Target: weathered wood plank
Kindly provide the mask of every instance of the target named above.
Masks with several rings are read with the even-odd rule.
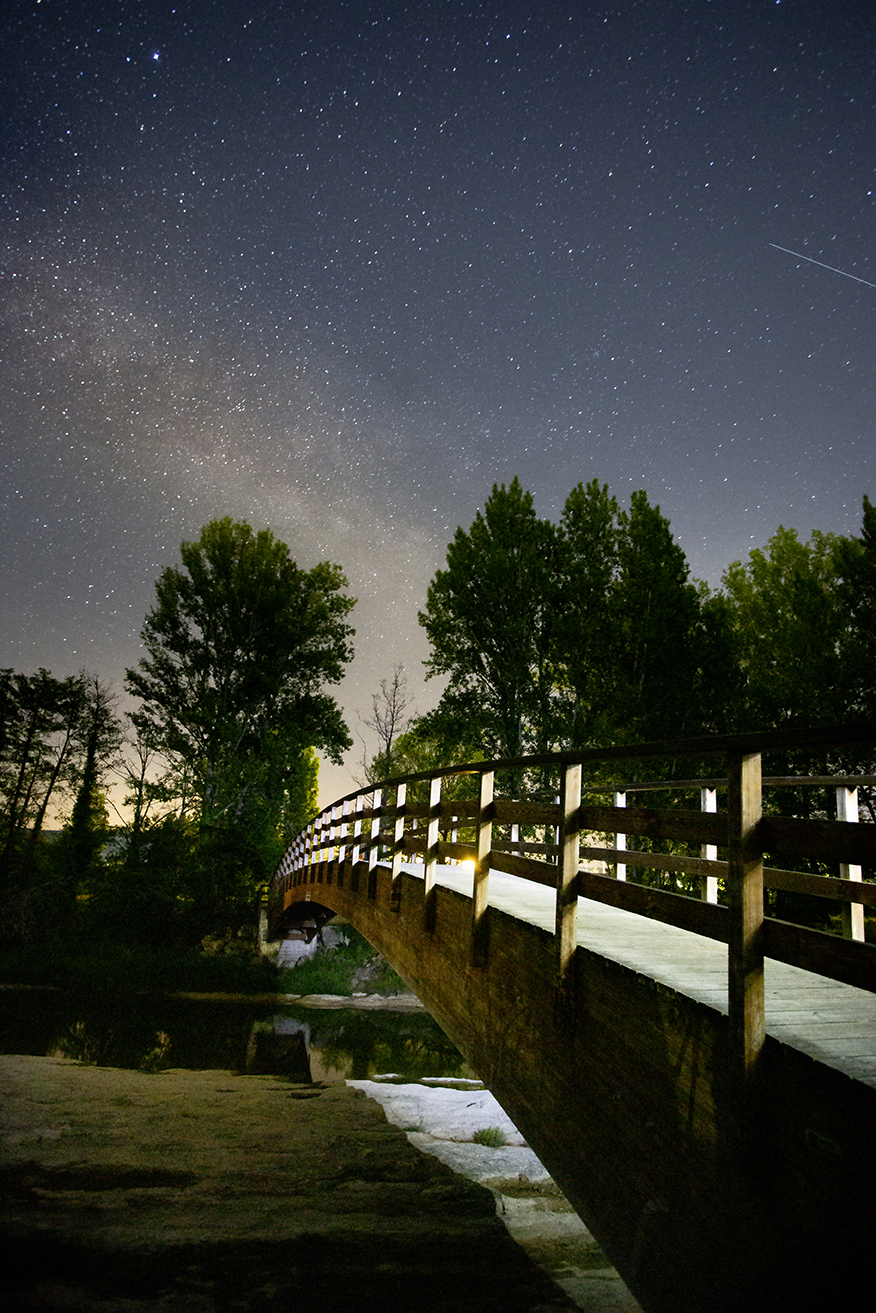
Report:
[[[507,799],[497,798],[494,803],[494,818],[497,823],[518,823],[522,825],[560,824],[562,818],[561,809],[557,804],[530,801],[523,799]]]
[[[584,897],[726,943],[729,930],[729,915],[726,907],[664,890],[616,880],[612,877],[586,871],[578,871],[578,891]]]
[[[653,838],[682,840],[696,844],[710,843],[725,846],[728,840],[728,819],[726,814],[695,811],[631,807],[625,808],[591,805],[581,806],[580,829],[612,833],[622,833]]]
[[[474,965],[481,967],[487,964],[488,950],[487,936],[488,928],[488,887],[492,830],[494,777],[492,771],[481,773],[478,804],[478,817],[472,899],[472,917],[471,930],[472,958]]]
[[[594,860],[601,860],[611,865],[621,860],[628,866],[675,872],[699,876],[715,876],[726,879],[727,863],[698,857],[690,857],[678,854],[669,854],[623,850],[585,845],[581,851],[583,857]]]
[[[493,868],[502,872],[555,888],[557,880],[558,865],[493,849],[491,856],[491,863]]]
[[[577,888],[579,833],[578,826],[581,795],[581,765],[573,764],[565,767],[563,774],[561,844],[557,873],[557,890],[555,932],[557,943],[557,968],[560,987],[567,984],[577,943],[576,917],[577,913]]]
[[[763,864],[757,829],[761,816],[761,757],[757,754],[742,754],[730,758],[728,788],[728,860],[727,893],[729,912],[728,965],[728,1006],[732,1059],[742,1091],[754,1088],[765,1038]]]
[[[834,877],[821,876],[808,873],[764,867],[764,885],[768,888],[834,899],[850,903],[858,903],[870,906],[876,906],[876,884],[846,880]]]
[[[493,841],[493,853],[499,851],[525,854],[530,853],[535,853],[557,857],[561,847],[556,844],[549,844],[517,840]]]
[[[764,922],[763,935],[766,955],[779,961],[867,990],[876,991],[876,945],[843,938],[839,936],[767,917]]]
[[[834,821],[804,820],[771,816],[764,816],[759,823],[757,838],[765,853],[785,853],[819,859],[829,862],[841,862],[866,866],[876,866],[876,824],[851,824]]]
[[[456,861],[467,860],[474,861],[476,854],[476,847],[475,843],[469,843],[440,839],[438,841],[439,856],[442,860],[446,858]]]
[[[423,927],[427,934],[434,933],[436,921],[436,886],[435,882],[436,868],[439,857],[439,831],[441,807],[442,781],[439,777],[430,781],[429,811],[426,834],[425,851]]]

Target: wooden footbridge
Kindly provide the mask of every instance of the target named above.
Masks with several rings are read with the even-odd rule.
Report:
[[[864,941],[864,911],[876,905],[876,831],[872,811],[873,726],[656,744],[459,766],[371,785],[326,808],[291,845],[275,877],[269,907],[275,934],[297,919],[342,913],[384,954],[480,1074],[586,1222],[648,1313],[756,1313],[859,1305],[876,1201],[876,946]],[[816,905],[834,913],[832,928],[810,929]]]

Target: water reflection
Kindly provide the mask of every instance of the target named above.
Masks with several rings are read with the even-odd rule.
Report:
[[[390,1072],[414,1081],[427,1076],[473,1076],[471,1070],[431,1017],[424,1013],[307,1008],[296,1005],[275,1006],[234,1001],[129,998],[80,1000],[36,992],[2,991],[0,998],[0,1053],[59,1056],[94,1065],[157,1071],[169,1068],[217,1069],[254,1074],[276,1074],[298,1082],[362,1079]]]

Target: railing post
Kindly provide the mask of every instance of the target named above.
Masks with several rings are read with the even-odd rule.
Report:
[[[760,754],[732,754],[729,763],[728,792],[728,865],[727,888],[730,915],[728,953],[728,1007],[732,1063],[743,1094],[752,1089],[765,1036],[763,926],[763,865],[757,830],[762,812]]]
[[[312,854],[312,868],[309,879],[309,883],[322,882],[321,865],[323,858],[323,844],[324,812],[315,818]]]
[[[346,859],[348,831],[349,827],[348,820],[350,813],[350,800],[345,798],[342,803],[337,864],[337,881],[339,888],[343,886],[345,872],[344,867]]]
[[[369,899],[374,899],[376,895],[376,868],[378,857],[380,828],[382,805],[382,789],[375,787],[372,797],[372,814],[370,828],[370,839],[368,847],[368,868],[367,895]]]
[[[864,941],[865,937],[863,904],[843,901],[841,909],[843,935],[847,938]],[[858,822],[858,789],[839,785],[836,789],[837,820],[851,824]],[[860,882],[862,878],[862,867],[840,862],[839,870],[840,878]]]
[[[351,853],[351,892],[358,892],[359,884],[359,875],[358,868],[361,857],[362,813],[364,809],[364,797],[361,793],[356,797],[355,806]]]
[[[480,778],[475,863],[474,867],[472,901],[472,956],[474,964],[478,966],[486,965],[488,944],[487,939],[488,922],[487,915],[488,881],[491,857],[494,778],[493,771],[483,771]]]
[[[307,829],[307,846],[305,854],[305,885],[310,879],[312,873],[309,868],[314,866],[314,848],[319,832],[319,817],[314,817]]]
[[[424,899],[423,920],[424,930],[428,933],[433,933],[435,926],[435,911],[436,895],[435,878],[438,859],[441,796],[442,792],[442,778],[438,776],[430,780],[429,811],[424,858],[425,863],[424,876]]]
[[[617,851],[626,851],[627,847],[627,837],[625,833],[617,833],[615,836],[615,842],[614,846]],[[614,806],[618,808],[626,808],[626,792],[615,791],[614,796]],[[615,878],[620,881],[625,881],[627,868],[625,863],[617,863],[615,869]]]
[[[561,808],[560,845],[560,858],[558,866],[556,917],[556,933],[558,953],[558,979],[561,986],[567,984],[577,944],[577,911],[581,789],[582,768],[580,764],[570,764],[564,768]]]
[[[397,784],[396,795],[393,848],[391,862],[390,904],[393,911],[398,911],[400,906],[400,885],[401,869],[404,853],[403,849],[406,808],[406,783]]]
[[[332,866],[336,860],[337,852],[336,848],[337,832],[338,804],[336,802],[332,804],[330,812],[329,841],[327,861],[325,876],[326,883],[332,883]]]
[[[716,876],[704,875],[700,879],[701,900],[711,903],[718,904],[718,880]],[[701,811],[705,813],[717,813],[717,789],[703,786],[700,791],[701,797]],[[701,847],[701,858],[708,860],[717,860],[717,845],[705,843]]]

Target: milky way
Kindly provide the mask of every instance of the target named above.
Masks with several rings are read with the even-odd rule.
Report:
[[[658,2],[601,4],[359,3],[103,3],[39,1],[8,6],[2,28],[5,302],[2,664],[67,674],[85,665],[117,683],[140,655],[139,632],[159,572],[210,518],[227,514],[274,530],[304,567],[326,558],[342,563],[356,597],[357,656],[340,693],[352,729],[395,662],[405,663],[420,710],[435,701],[420,672],[425,647],[415,616],[456,525],[469,523],[495,483],[518,475],[543,515],[557,516],[571,487],[597,476],[623,500],[643,486],[669,517],[696,575],[718,586],[723,569],[784,525],[856,533],[864,491],[874,495],[876,268],[874,213],[876,15],[870,3]]]

